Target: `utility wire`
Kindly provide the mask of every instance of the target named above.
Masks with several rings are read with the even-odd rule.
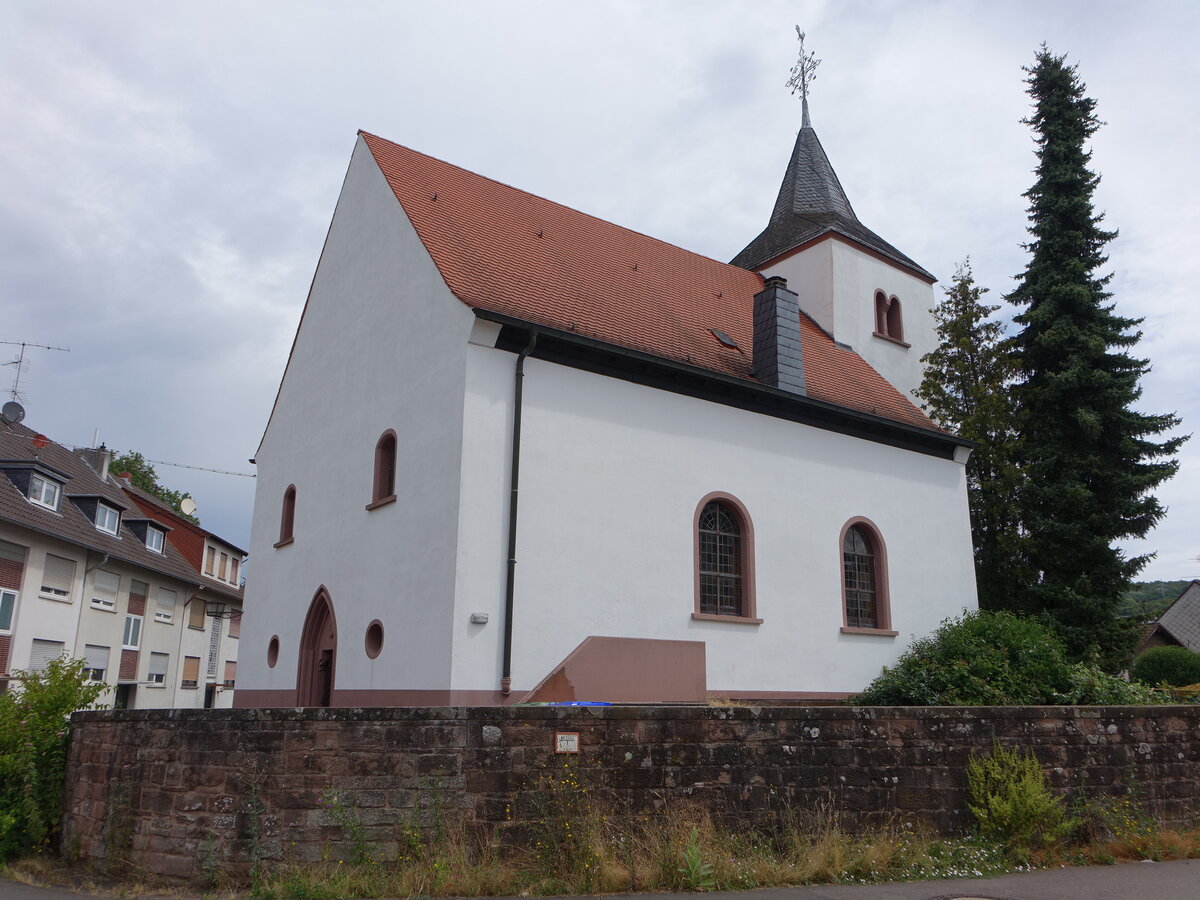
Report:
[[[205,471],[214,473],[241,477],[256,478],[256,474],[243,473],[199,466],[175,463],[160,460],[150,459],[146,459],[147,462],[157,465],[164,465],[173,467]]]

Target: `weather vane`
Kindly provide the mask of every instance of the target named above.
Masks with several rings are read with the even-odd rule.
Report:
[[[813,52],[805,53],[805,34],[797,24],[796,29],[800,45],[798,60],[792,68],[787,84],[793,94],[799,92],[802,99],[802,126],[810,126],[808,103],[808,97],[809,87],[816,77],[816,71],[822,61],[816,58]]]

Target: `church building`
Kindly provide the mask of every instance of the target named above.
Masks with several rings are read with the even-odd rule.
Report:
[[[810,123],[806,112],[768,225],[727,265],[360,132],[257,459],[258,474],[236,706],[499,704],[546,701],[701,702],[715,698],[810,702],[836,700],[863,688],[913,641],[977,602],[964,468],[971,444],[937,427],[913,402],[923,355],[934,348],[932,275],[859,221]]]

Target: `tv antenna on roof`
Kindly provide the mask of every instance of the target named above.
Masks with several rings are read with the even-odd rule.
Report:
[[[26,348],[46,349],[56,351],[69,352],[69,348],[14,341],[0,341],[0,344],[19,346],[20,351],[16,359],[0,364],[15,366],[15,372],[12,387],[10,391],[10,402],[4,406],[2,417],[6,424],[18,423],[24,416],[24,411],[20,404],[21,396],[19,392],[19,386],[21,375],[25,365],[24,359]],[[9,416],[10,412],[18,417],[14,419]],[[9,409],[14,405],[16,409]]]

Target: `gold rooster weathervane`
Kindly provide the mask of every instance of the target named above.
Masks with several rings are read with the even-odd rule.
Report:
[[[798,60],[792,68],[787,84],[793,94],[799,92],[802,99],[802,126],[810,126],[808,102],[809,87],[816,77],[816,71],[822,61],[816,58],[813,52],[805,53],[805,34],[797,24],[796,29],[800,46]]]

